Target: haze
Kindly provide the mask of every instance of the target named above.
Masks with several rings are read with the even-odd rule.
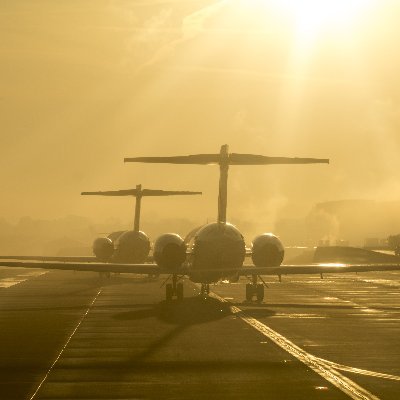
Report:
[[[200,198],[144,199],[142,221],[167,220],[172,231],[182,226],[173,226],[174,217],[199,224],[216,219],[218,174],[216,166],[124,165],[123,158],[129,156],[217,153],[221,144],[229,143],[230,151],[268,155],[331,158],[331,165],[250,167],[232,167],[230,171],[228,218],[249,232],[272,231],[279,218],[305,217],[316,203],[349,199],[384,201],[400,199],[400,128],[399,87],[400,54],[398,50],[400,3],[392,1],[304,1],[302,9],[292,1],[185,1],[41,0],[29,1],[13,0],[0,3],[0,71],[1,177],[2,187],[0,216],[11,222],[28,215],[35,219],[52,219],[77,214],[100,224],[113,217],[128,225],[132,221],[133,204],[131,199],[87,198],[80,196],[80,191],[131,188],[140,183],[147,188],[204,191]],[[396,228],[389,216],[378,232],[384,234]]]

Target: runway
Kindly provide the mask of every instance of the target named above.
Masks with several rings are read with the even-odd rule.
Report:
[[[199,288],[185,280],[185,300],[181,303],[165,304],[164,299],[163,277],[155,281],[149,281],[139,276],[123,275],[101,280],[95,273],[14,269],[0,268],[0,399],[245,399],[398,399],[400,395],[400,301],[399,296],[400,272],[330,275],[321,280],[318,276],[284,277],[282,284],[271,277],[263,304],[243,303],[245,279],[236,284],[223,283],[212,286],[212,295],[207,299],[198,298]]]

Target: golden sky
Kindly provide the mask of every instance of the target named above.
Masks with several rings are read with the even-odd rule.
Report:
[[[200,223],[216,219],[218,167],[123,164],[123,158],[144,155],[174,155],[218,152],[221,145],[228,142],[231,151],[268,155],[331,158],[331,165],[230,167],[228,220],[256,220],[268,230],[279,215],[305,215],[315,202],[352,198],[400,199],[400,74],[400,2],[387,0],[283,1],[239,0],[205,1],[175,0],[57,0],[5,0],[0,3],[0,74],[1,179],[2,187],[0,216],[11,220],[28,214],[36,218],[57,218],[71,213],[101,220],[108,216],[132,219],[131,199],[81,198],[80,191],[130,188],[141,182],[145,188],[204,191],[201,198],[144,199],[143,218],[184,217]]]

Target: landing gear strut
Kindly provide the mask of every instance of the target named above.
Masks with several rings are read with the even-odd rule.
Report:
[[[200,295],[203,296],[208,296],[210,292],[209,284],[207,283],[202,283],[201,286],[201,290]]]
[[[179,301],[183,300],[184,291],[183,288],[183,284],[182,282],[178,282],[178,277],[175,273],[173,276],[172,274],[172,283],[170,283],[166,284],[166,301],[169,302],[173,300],[174,295],[177,299]]]
[[[260,285],[257,281],[257,275],[252,275],[252,282],[247,284],[246,285],[246,300],[250,302],[251,300],[252,302],[254,295],[256,298],[257,302],[262,302],[264,298],[264,285],[261,283]]]

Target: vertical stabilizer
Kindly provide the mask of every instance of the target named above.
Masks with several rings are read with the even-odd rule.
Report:
[[[136,185],[136,189],[137,193],[135,197],[135,205],[134,222],[134,226],[133,230],[138,233],[140,226],[140,215],[141,209],[142,191],[142,185],[140,184]]]
[[[219,187],[218,202],[218,211],[217,222],[222,223],[226,223],[227,217],[226,219],[227,207],[227,188],[229,165],[229,145],[222,145],[220,151],[220,163],[219,161],[220,169]]]

